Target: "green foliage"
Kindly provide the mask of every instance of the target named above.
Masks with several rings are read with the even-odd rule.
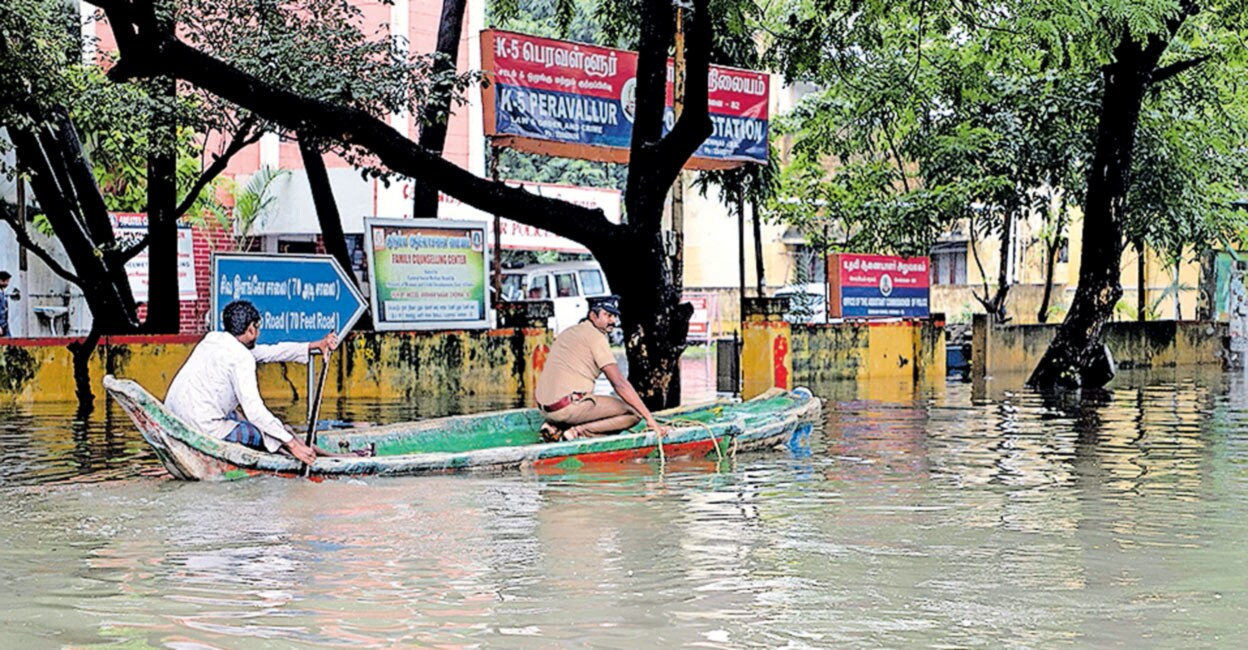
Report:
[[[229,220],[220,220],[221,227],[232,229],[236,239],[236,247],[240,250],[250,250],[253,237],[252,230],[257,225],[262,224],[270,209],[275,198],[270,192],[275,181],[290,173],[286,170],[278,170],[265,166],[252,175],[245,186],[239,188],[236,184],[231,191],[234,201],[234,206]]]
[[[73,87],[65,83],[64,71],[78,63],[81,49],[74,12],[61,0],[17,0],[5,3],[0,15],[0,125],[21,128],[31,128],[41,123],[39,112],[40,105],[66,101],[74,95]],[[9,146],[6,140],[0,140],[0,151]]]
[[[583,160],[550,157],[537,154],[530,154],[509,149],[500,149],[499,154],[499,178],[506,180],[515,180],[623,190],[626,182],[627,166]]]
[[[179,33],[188,43],[247,72],[307,97],[358,108],[383,118],[393,113],[419,114],[418,107],[448,92],[458,102],[464,90],[478,78],[475,74],[434,73],[432,55],[412,53],[406,40],[390,34],[386,25],[370,34],[364,28],[365,15],[358,4],[345,0],[183,0],[179,10]],[[231,130],[246,114],[206,93],[199,97],[205,109],[199,130]],[[339,151],[359,166],[380,173],[366,153],[345,147]],[[282,131],[275,125],[265,124],[265,130]]]
[[[1140,43],[1154,37],[1171,40],[1161,66],[1203,55],[1212,59],[1155,87],[1146,98],[1129,202],[1135,218],[1127,230],[1161,250],[1178,251],[1193,244],[1217,241],[1218,233],[1243,229],[1224,205],[1243,189],[1245,117],[1244,0],[1202,4],[1172,40],[1167,29],[1194,6],[1175,0],[1146,0],[1138,2],[1055,0],[982,4],[948,0],[791,0],[766,7],[768,59],[792,82],[816,87],[777,127],[790,143],[791,166],[785,173],[772,214],[812,231],[831,224],[844,247],[915,253],[954,223],[967,222],[981,234],[999,232],[1007,216],[1039,212],[1051,220],[1047,234],[1059,242],[1067,220],[1064,206],[1082,201],[1099,113],[1104,71],[1125,33]]]
[[[1163,255],[1169,265],[1180,261],[1185,253],[1193,254],[1228,237],[1242,238],[1248,226],[1248,215],[1234,208],[1234,202],[1245,195],[1244,179],[1248,178],[1248,114],[1247,93],[1233,89],[1218,89],[1219,82],[1240,85],[1248,66],[1239,65],[1231,78],[1212,68],[1201,67],[1164,84],[1154,94],[1141,118],[1133,172],[1133,185],[1128,197],[1127,238],[1141,240]]]
[[[614,47],[619,41],[608,38],[597,13],[605,3],[588,0],[495,0],[487,4],[487,23],[501,29],[550,38],[563,39]]]
[[[140,84],[115,84],[106,79],[98,66],[75,66],[69,72],[78,94],[70,107],[71,117],[79,131],[87,154],[109,210],[134,213],[147,212],[147,155],[152,145],[151,115],[164,110],[175,110],[181,122],[198,111],[195,97],[181,97],[171,104]],[[190,188],[202,173],[203,137],[188,127],[177,128],[176,157],[177,187]],[[208,191],[199,193],[187,213],[196,215],[217,205],[213,184]]]

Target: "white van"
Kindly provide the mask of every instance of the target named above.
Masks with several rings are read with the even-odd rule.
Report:
[[[577,323],[586,316],[588,306],[587,297],[611,295],[605,275],[599,265],[591,261],[531,265],[515,269],[505,269],[502,274],[502,299],[508,301],[549,300],[554,304],[554,317],[549,325],[556,334]]]

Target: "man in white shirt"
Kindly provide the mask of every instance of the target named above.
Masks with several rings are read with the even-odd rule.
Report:
[[[307,445],[266,408],[259,394],[256,371],[257,362],[306,362],[310,350],[320,350],[323,354],[336,348],[338,341],[334,332],[313,343],[283,343],[272,345],[256,345],[261,319],[258,310],[248,301],[239,300],[230,303],[223,310],[224,332],[209,332],[198,344],[171,383],[165,402],[170,411],[206,435],[271,452],[282,448],[304,463],[313,463],[318,454],[329,455]],[[236,411],[240,406],[248,419],[241,419]]]

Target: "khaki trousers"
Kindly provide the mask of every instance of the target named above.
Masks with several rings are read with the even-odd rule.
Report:
[[[640,422],[641,417],[634,409],[618,398],[605,395],[587,395],[581,400],[552,413],[543,413],[545,420],[561,429],[580,426],[585,435],[593,436],[616,433],[629,428]]]

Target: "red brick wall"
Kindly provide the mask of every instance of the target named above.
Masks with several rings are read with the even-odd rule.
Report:
[[[230,233],[214,225],[206,228],[192,227],[192,235],[194,266],[198,299],[194,301],[180,301],[180,333],[198,335],[208,331],[208,321],[207,314],[211,306],[211,256],[213,252],[227,252],[236,250],[235,242]],[[137,314],[141,322],[146,319],[146,302],[138,305]]]
[[[195,301],[185,301],[181,303],[180,325],[182,334],[200,334],[208,331],[208,321],[207,314],[211,307],[211,291],[212,287],[211,268],[211,256],[213,252],[229,252],[237,249],[232,234],[214,225],[207,228],[193,228],[192,232],[196,285],[199,298]]]

